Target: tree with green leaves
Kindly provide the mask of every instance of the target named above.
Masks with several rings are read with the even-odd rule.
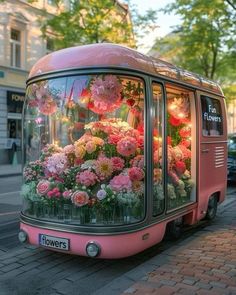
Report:
[[[43,34],[45,38],[49,32],[53,33],[53,38],[56,49],[85,44],[108,42],[125,44],[131,47],[135,47],[135,32],[134,25],[139,27],[146,26],[155,22],[156,15],[153,11],[149,11],[146,15],[141,17],[136,12],[134,19],[135,25],[130,17],[127,5],[121,3],[113,0],[81,0],[79,1],[71,1],[71,9],[60,12],[58,15],[48,18],[44,18],[43,23],[41,20]],[[59,9],[61,4],[61,0],[55,0],[56,3]]]
[[[229,65],[228,61],[231,59],[235,60],[235,21],[233,17],[234,13],[228,2],[234,2],[234,0],[229,1],[217,0],[176,0],[174,3],[167,5],[164,11],[167,13],[170,12],[174,12],[182,17],[182,24],[177,28],[178,40],[177,45],[182,48],[177,51],[177,60],[179,65],[183,67],[212,79],[219,79],[222,74]]]

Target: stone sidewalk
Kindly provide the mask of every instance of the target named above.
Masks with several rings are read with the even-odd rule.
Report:
[[[183,294],[190,295],[232,295],[236,294],[236,195],[235,191],[226,202],[219,208],[216,220],[212,222],[210,226],[205,227],[188,238],[180,242],[131,271],[97,292],[96,295],[107,295],[111,294],[128,295],[172,295],[170,294],[178,295]],[[131,285],[123,291],[121,285]]]

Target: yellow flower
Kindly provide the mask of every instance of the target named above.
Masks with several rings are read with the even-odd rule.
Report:
[[[78,144],[75,144],[75,153],[76,157],[81,158],[79,159],[83,159],[83,156],[84,158],[86,152],[86,148],[82,145]]]

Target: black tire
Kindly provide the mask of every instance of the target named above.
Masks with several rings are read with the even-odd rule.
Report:
[[[217,197],[216,195],[212,195],[209,199],[207,212],[205,218],[205,219],[210,221],[212,220],[216,217],[217,209]]]
[[[168,223],[166,229],[166,238],[169,240],[176,240],[180,238],[183,232],[183,218],[181,217]]]

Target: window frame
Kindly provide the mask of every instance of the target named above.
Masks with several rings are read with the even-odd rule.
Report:
[[[221,101],[220,99],[211,95],[203,93],[200,93],[199,97],[200,101],[200,111],[201,121],[202,129],[201,136],[205,138],[212,138],[216,137],[219,138],[223,136],[224,136],[224,131],[223,116],[224,118],[223,110],[222,106]],[[218,134],[211,135],[209,134],[204,134],[204,128],[203,107],[202,98],[207,98],[217,102],[220,110],[220,114],[219,115],[221,119],[221,122],[218,123],[221,123],[221,131],[213,129],[215,130],[213,131],[217,131],[220,133]],[[207,130],[208,132],[210,131],[208,130]]]
[[[22,31],[14,28],[15,27],[11,27],[10,32],[10,59],[11,67],[18,68],[22,68]],[[19,33],[19,40],[12,39],[12,32],[14,31],[18,33]],[[17,57],[17,46],[19,46],[19,57]],[[19,61],[19,65],[17,65],[18,63]],[[20,60],[17,60],[18,59]]]

